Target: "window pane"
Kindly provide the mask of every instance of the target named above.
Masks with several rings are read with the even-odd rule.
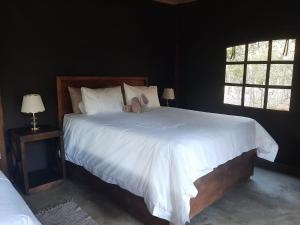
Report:
[[[225,82],[228,83],[237,83],[241,84],[243,81],[243,76],[244,66],[242,65],[226,65],[226,71]]]
[[[290,86],[292,85],[293,69],[293,64],[271,64],[270,72],[270,76],[269,85],[275,85]]]
[[[248,61],[267,61],[268,57],[268,47],[269,43],[268,41],[264,41],[262,42],[258,42],[249,44],[248,47]]]
[[[242,87],[236,86],[225,86],[224,95],[224,103],[227,104],[237,105],[241,105]]]
[[[265,64],[248,64],[247,66],[247,70],[246,83],[249,84],[255,84],[264,85],[266,82],[266,75],[267,65]]]
[[[272,41],[272,54],[271,59],[274,60],[294,60],[295,48],[296,39],[288,39],[288,46],[286,46],[287,47],[288,47],[286,52],[285,53],[286,40],[276,40]]]
[[[276,110],[289,111],[290,105],[291,90],[289,89],[269,89],[268,92],[268,99],[267,108],[270,109]]]
[[[264,88],[250,87],[246,87],[245,90],[245,94],[244,105],[250,107],[259,108],[263,108],[264,104],[264,98],[265,90]]]
[[[240,45],[238,46],[230,47],[226,49],[226,54],[227,52],[226,59],[227,57],[227,62],[233,62],[244,61],[245,59],[245,45]]]

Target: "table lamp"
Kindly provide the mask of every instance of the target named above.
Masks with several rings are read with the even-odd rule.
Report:
[[[162,98],[166,100],[166,106],[169,106],[169,102],[167,101],[172,100],[176,99],[175,98],[174,89],[172,88],[164,88],[164,89],[163,93]]]
[[[21,112],[24,113],[31,113],[32,115],[32,120],[31,124],[34,126],[30,129],[33,131],[38,131],[39,129],[39,127],[37,127],[37,120],[36,113],[43,112],[45,111],[45,109],[41,96],[37,94],[30,94],[23,96],[23,98]]]

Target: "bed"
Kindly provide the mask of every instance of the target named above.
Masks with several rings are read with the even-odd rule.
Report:
[[[139,86],[147,85],[147,78],[143,77],[57,77],[58,107],[60,124],[64,127],[66,158],[69,162],[67,169],[70,175],[79,178],[86,178],[92,183],[100,186],[131,213],[147,224],[170,224],[181,225],[200,212],[219,198],[227,191],[249,178],[253,173],[253,165],[256,154],[260,157],[273,161],[276,155],[278,146],[266,131],[254,120],[247,118],[165,107],[154,109],[142,114],[120,113],[95,115],[91,116],[70,114],[72,109],[68,93],[67,86],[97,88],[121,85],[125,82],[130,85]]]
[[[0,170],[0,216],[1,220],[0,221],[0,225],[41,225],[41,224],[36,218],[31,211],[17,191],[15,189],[11,183],[4,174]]]

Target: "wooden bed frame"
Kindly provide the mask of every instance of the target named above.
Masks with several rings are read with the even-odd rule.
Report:
[[[2,100],[0,95],[0,155],[1,153],[0,162],[0,168],[4,173],[7,177],[9,175],[8,172],[7,160],[6,153],[5,145],[4,134],[3,116]]]
[[[195,198],[191,199],[190,206],[190,218],[192,218],[221,197],[226,192],[243,182],[249,179],[250,176],[253,175],[254,161],[256,157],[256,150],[252,150],[234,159],[229,161],[213,170],[212,172],[200,178],[194,182],[199,194]],[[146,224],[151,225],[171,225],[171,222],[152,216],[148,211],[143,199],[115,185],[109,184],[102,181],[81,167],[67,161],[67,173],[69,177],[74,178],[89,182],[89,184],[94,185],[107,193],[120,205],[131,214]],[[81,87],[83,86],[93,88],[107,87],[121,85],[125,82],[130,85],[141,86],[148,85],[148,79],[145,77],[118,77],[72,76],[58,76],[57,81],[58,113],[60,125],[62,125],[64,115],[72,112],[70,97],[68,91],[68,86],[75,87]]]

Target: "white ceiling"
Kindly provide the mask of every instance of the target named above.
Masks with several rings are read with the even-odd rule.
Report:
[[[175,5],[187,3],[192,2],[197,0],[153,0],[155,1],[167,4],[170,4]]]

